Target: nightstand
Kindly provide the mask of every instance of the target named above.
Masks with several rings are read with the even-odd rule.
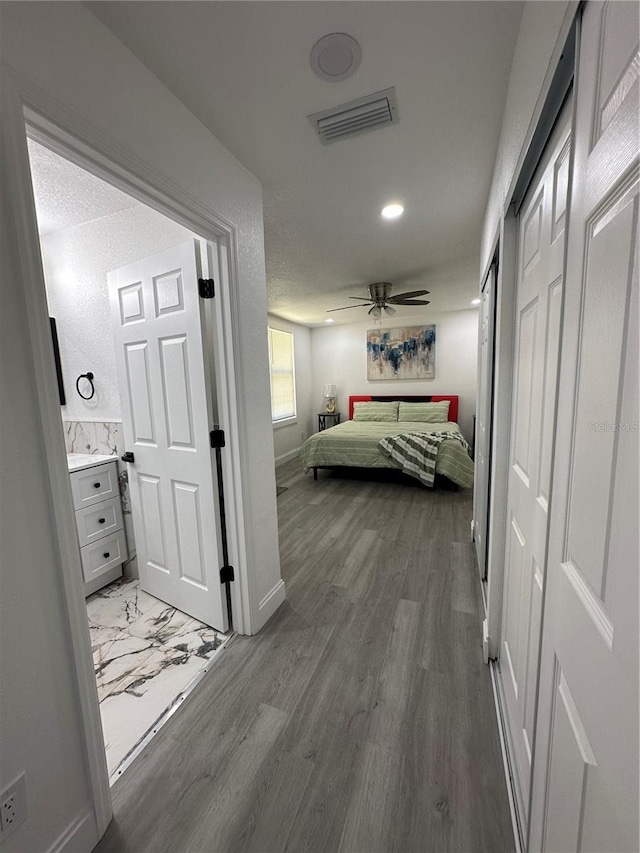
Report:
[[[329,426],[334,426],[340,423],[341,419],[341,412],[325,413],[318,413],[318,431],[323,431]],[[332,419],[332,422],[327,423],[327,419]]]

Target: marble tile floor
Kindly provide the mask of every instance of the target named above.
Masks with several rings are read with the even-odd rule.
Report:
[[[219,651],[231,635],[221,633],[142,591],[137,580],[125,577],[101,589],[87,599],[87,609],[100,708],[105,740],[108,769],[111,776],[153,725]]]

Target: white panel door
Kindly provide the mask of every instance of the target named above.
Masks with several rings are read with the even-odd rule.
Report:
[[[511,436],[505,557],[505,572],[500,659],[500,668],[511,740],[514,749],[521,804],[525,820],[529,791],[534,725],[550,484],[550,470],[558,360],[564,257],[564,243],[570,143],[570,108],[565,106],[523,203],[519,223],[515,358],[512,397]]]
[[[481,578],[486,578],[486,567],[487,545],[486,540],[489,509],[489,475],[491,463],[491,428],[493,389],[494,319],[495,307],[495,288],[496,284],[495,267],[491,267],[481,297],[479,348],[478,403],[475,441],[474,446],[475,479],[474,494],[474,538],[478,565]]]
[[[637,3],[587,3],[584,11],[577,86],[573,183],[567,247],[566,287],[553,478],[553,487],[530,827],[530,850],[569,853],[601,851],[617,853],[640,850],[638,830],[639,558],[638,263],[638,169],[639,27]]]
[[[217,491],[209,435],[212,426],[211,403],[205,371],[200,299],[198,293],[199,257],[196,242],[192,240],[112,272],[108,276],[119,385],[123,414],[123,430],[126,449],[134,453],[134,463],[128,466],[141,589],[205,623],[224,631],[228,628],[219,575],[221,559]]]

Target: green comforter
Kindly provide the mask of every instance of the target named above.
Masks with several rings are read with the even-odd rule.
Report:
[[[301,450],[300,457],[306,470],[316,467],[331,467],[338,466],[372,468],[397,468],[396,464],[382,452],[379,446],[380,440],[388,436],[409,433],[449,432],[460,433],[458,425],[452,422],[435,424],[406,422],[367,422],[351,420],[315,434],[306,441]],[[436,472],[445,476],[463,488],[471,488],[473,484],[473,462],[463,445],[458,441],[445,440],[440,445],[436,465]]]

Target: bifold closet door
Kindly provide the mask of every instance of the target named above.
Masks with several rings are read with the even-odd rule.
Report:
[[[509,729],[514,752],[521,807],[525,820],[530,782],[547,535],[551,464],[563,283],[564,249],[569,164],[571,111],[568,103],[559,118],[523,203],[519,218],[515,356],[513,378],[503,616],[499,664]]]
[[[638,682],[639,468],[638,349],[639,75],[640,69],[638,4],[588,2],[583,13],[576,91],[575,154],[567,249],[566,285],[541,667],[530,830],[530,851],[609,851],[638,851],[639,686]]]

